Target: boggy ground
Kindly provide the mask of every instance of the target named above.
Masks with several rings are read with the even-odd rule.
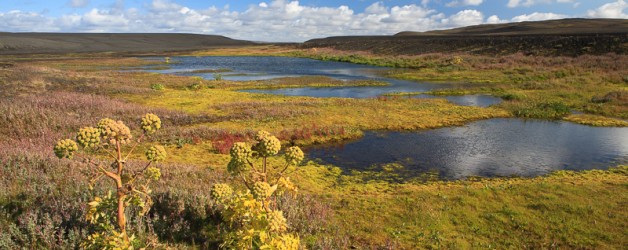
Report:
[[[160,165],[164,175],[154,190],[155,203],[148,217],[132,220],[131,226],[138,236],[151,242],[151,246],[185,248],[215,248],[220,238],[218,227],[219,217],[209,196],[209,188],[216,182],[234,182],[224,174],[229,156],[224,154],[232,142],[250,139],[252,132],[263,129],[278,135],[284,144],[309,144],[357,137],[365,129],[422,129],[463,124],[472,120],[511,116],[513,111],[503,107],[485,108],[455,106],[443,100],[419,100],[391,97],[364,99],[286,97],[235,92],[246,85],[257,86],[260,82],[240,83],[146,73],[115,71],[120,67],[135,67],[147,64],[140,59],[113,59],[11,62],[0,70],[0,186],[0,248],[74,248],[87,233],[87,225],[84,221],[85,204],[93,195],[104,193],[102,186],[90,191],[87,186],[86,167],[78,163],[54,158],[51,147],[57,139],[72,137],[79,127],[92,125],[105,116],[122,120],[138,131],[135,119],[147,112],[154,112],[164,120],[164,129],[148,140],[167,144],[169,160]],[[624,166],[607,171],[559,172],[545,177],[529,178],[479,179],[441,183],[429,175],[402,182],[396,181],[396,165],[384,166],[381,171],[344,173],[337,167],[321,165],[310,161],[298,167],[292,178],[301,190],[298,198],[282,197],[282,205],[292,229],[300,234],[303,246],[311,249],[384,248],[616,248],[626,245],[626,215],[628,172]],[[297,79],[280,79],[289,84],[316,84],[321,80]],[[603,111],[618,104],[613,100],[600,103]],[[142,163],[139,154],[131,165],[138,168]],[[609,115],[621,117],[610,108]]]

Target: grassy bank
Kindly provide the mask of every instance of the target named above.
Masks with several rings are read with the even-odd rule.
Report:
[[[260,82],[239,83],[157,74],[115,71],[118,65],[133,67],[145,65],[142,60],[109,58],[101,60],[74,60],[15,63],[0,70],[0,193],[0,248],[76,248],[89,231],[85,221],[86,203],[96,194],[103,194],[107,188],[88,189],[88,169],[80,163],[53,158],[52,147],[57,139],[73,137],[76,130],[106,117],[123,120],[134,130],[140,129],[134,120],[146,112],[157,113],[162,119],[164,129],[146,141],[165,143],[169,159],[159,165],[163,175],[153,192],[155,203],[147,217],[131,220],[132,230],[153,246],[196,249],[216,248],[220,240],[219,215],[209,194],[210,186],[218,182],[237,183],[224,172],[230,157],[225,154],[233,142],[251,140],[253,132],[262,128],[277,135],[283,143],[304,145],[358,137],[362,131],[371,129],[412,130],[457,125],[480,119],[512,116],[503,108],[462,107],[440,100],[407,99],[394,97],[363,99],[290,97],[243,93],[233,90],[258,86]],[[504,178],[441,182],[428,175],[409,180],[397,178],[394,165],[380,171],[344,173],[337,167],[308,162],[298,168],[291,177],[300,190],[299,197],[280,197],[280,203],[292,230],[300,234],[303,247],[314,249],[449,248],[583,248],[610,249],[625,246],[628,193],[628,171],[626,166],[604,171],[560,172],[538,178]],[[322,78],[288,78],[277,80],[291,86],[329,82]],[[529,97],[528,92],[512,94],[510,105]],[[144,165],[141,155],[135,155],[130,168],[139,168]],[[597,121],[605,118],[577,115],[567,119]],[[622,117],[605,105],[615,105],[611,100],[600,104],[614,116]],[[162,90],[153,89],[154,84],[164,85]],[[467,90],[476,91],[484,86]]]

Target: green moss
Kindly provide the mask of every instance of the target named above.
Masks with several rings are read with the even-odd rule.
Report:
[[[573,114],[563,118],[564,120],[569,121],[580,124],[594,126],[603,126],[624,127],[628,127],[628,121],[623,120],[615,118],[611,118],[602,116],[582,114]]]
[[[439,181],[394,183],[384,180],[363,179],[365,173],[355,173],[346,177],[333,167],[319,166],[311,163],[302,169],[299,180],[302,190],[315,194],[334,205],[335,219],[342,227],[341,231],[351,235],[358,242],[365,242],[366,246],[375,246],[393,243],[402,248],[431,248],[435,247],[456,248],[472,247],[519,248],[526,246],[542,248],[552,245],[568,248],[608,248],[625,244],[624,229],[626,223],[622,218],[628,214],[621,206],[627,199],[628,167],[622,166],[606,171],[597,170],[580,172],[562,171],[546,176],[534,178],[504,178],[446,182]],[[372,223],[372,218],[377,218],[379,223]]]

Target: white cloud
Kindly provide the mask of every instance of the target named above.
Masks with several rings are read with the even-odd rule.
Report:
[[[507,4],[507,7],[512,8],[519,6],[520,0],[509,0]]]
[[[123,15],[114,14],[109,11],[93,9],[91,11],[82,16],[82,23],[91,27],[97,27],[96,31],[97,30],[102,29],[109,27],[117,27],[126,26],[129,24],[129,20]]]
[[[477,6],[483,3],[483,0],[456,0],[449,3],[445,5],[449,7],[466,6]]]
[[[618,0],[615,2],[607,3],[593,10],[589,10],[587,13],[587,16],[597,18],[628,18],[628,14],[623,11],[628,8],[628,4],[623,0]]]
[[[563,4],[568,3],[574,4],[574,6],[578,6],[580,4],[575,0],[509,0],[506,7],[513,8],[521,6],[528,7],[539,4],[546,4],[559,3]]]
[[[447,27],[457,27],[473,25],[481,24],[484,22],[484,18],[483,14],[479,11],[475,10],[463,10],[453,15],[448,18],[442,20],[442,23]]]
[[[50,18],[44,16],[38,13],[14,10],[4,13],[0,13],[0,30],[5,31],[31,31],[36,32],[59,31],[53,24],[54,20]]]
[[[489,24],[493,24],[504,23],[508,21],[506,20],[501,20],[497,15],[493,15],[489,17],[488,17],[485,23]]]
[[[67,4],[74,8],[81,8],[87,6],[89,4],[89,0],[70,0]]]
[[[384,5],[382,2],[376,2],[372,4],[365,9],[365,13],[370,14],[383,14],[388,12],[388,10]]]
[[[552,13],[545,13],[533,12],[535,13],[521,15],[513,17],[512,20],[514,22],[533,21],[537,21],[555,19],[560,19],[569,17],[567,15]]]

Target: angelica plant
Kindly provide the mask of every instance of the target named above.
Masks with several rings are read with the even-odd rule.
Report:
[[[90,182],[90,187],[97,184],[102,178],[109,179],[115,186],[115,192],[109,192],[105,197],[96,197],[89,203],[86,218],[96,228],[95,233],[89,236],[83,243],[83,248],[96,249],[131,249],[134,237],[128,235],[126,226],[127,220],[125,211],[130,206],[138,206],[141,216],[147,212],[152,202],[150,195],[151,191],[149,187],[150,183],[159,179],[161,175],[160,169],[154,166],[157,162],[164,161],[167,155],[164,147],[160,145],[153,145],[146,150],[145,155],[148,162],[143,168],[133,171],[126,168],[128,159],[146,135],[154,133],[161,128],[161,121],[158,116],[148,113],[141,118],[140,125],[142,132],[139,138],[135,140],[129,128],[123,122],[105,118],[99,121],[96,127],[85,127],[80,129],[74,140],[66,139],[58,141],[54,148],[54,152],[57,157],[72,159],[77,156],[80,148],[85,153],[94,153],[107,156],[103,158],[93,157],[88,154],[80,155],[82,162],[89,165],[95,173]],[[115,221],[115,225],[111,223]]]
[[[228,184],[215,184],[209,193],[221,211],[222,216],[228,228],[228,232],[221,246],[225,248],[246,249],[299,249],[299,235],[289,233],[287,223],[282,211],[278,209],[277,205],[272,198],[282,192],[296,193],[296,188],[285,175],[290,168],[297,166],[304,160],[304,155],[300,147],[291,147],[285,150],[283,159],[285,163],[280,165],[270,164],[269,158],[278,154],[281,149],[281,143],[277,138],[264,131],[259,131],[255,137],[255,143],[251,145],[241,142],[235,143],[230,150],[231,159],[227,167],[229,173],[239,179],[245,186],[246,190],[235,192]]]

